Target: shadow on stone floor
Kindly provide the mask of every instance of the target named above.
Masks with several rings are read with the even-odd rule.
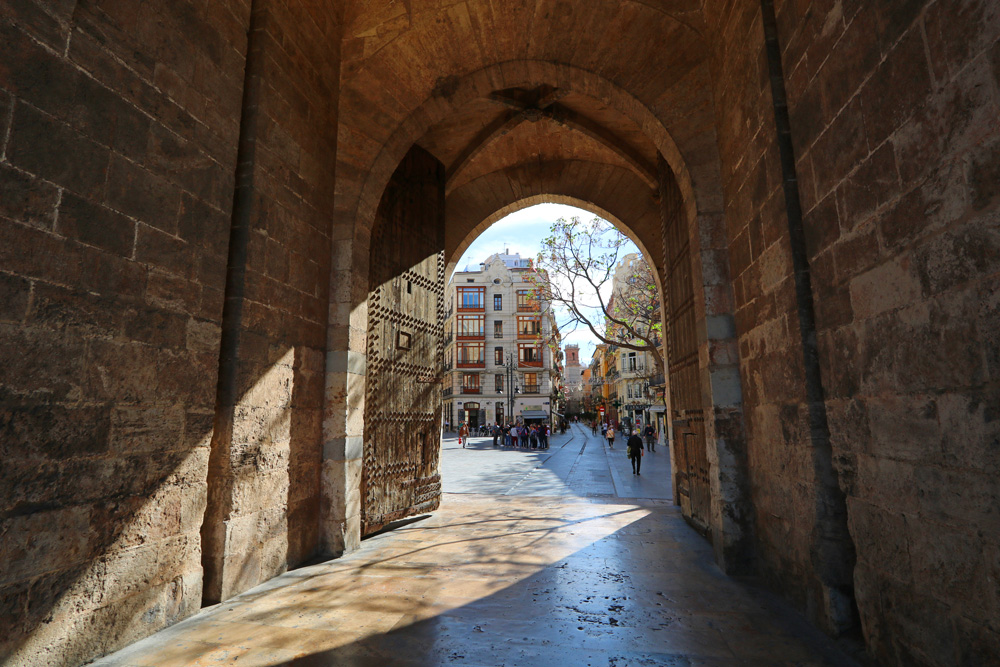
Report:
[[[711,561],[700,537],[664,540],[663,521],[648,516],[495,593],[419,621],[402,620],[392,630],[282,663],[302,667],[397,665],[401,667],[440,665],[490,666],[541,665],[606,665],[613,667],[631,665],[825,665],[854,665],[822,635],[796,636],[787,620],[768,612],[752,593],[724,576]]]
[[[228,664],[324,666],[537,665],[852,665],[818,632],[795,627],[768,609],[754,592],[722,574],[712,561],[711,547],[688,527],[675,509],[651,501],[613,504],[545,498],[449,497],[442,513],[368,540],[355,555],[290,573],[98,664],[155,666]]]

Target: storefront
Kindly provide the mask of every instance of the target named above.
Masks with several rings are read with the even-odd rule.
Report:
[[[481,424],[485,423],[485,414],[478,402],[465,402],[464,404],[460,402],[458,413],[458,424],[466,423],[470,429],[478,428]]]
[[[526,409],[521,411],[520,415],[524,424],[539,424],[548,422],[549,418],[549,412],[542,410],[532,410]]]
[[[669,445],[669,435],[666,408],[662,405],[651,405],[647,411],[649,422],[653,424],[657,431],[659,437],[657,445]]]

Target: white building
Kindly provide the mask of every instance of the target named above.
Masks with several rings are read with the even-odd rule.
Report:
[[[530,281],[531,262],[515,254],[494,254],[473,271],[456,271],[448,285],[449,310],[446,326],[444,417],[452,430],[465,421],[474,427],[486,423],[510,421],[511,417],[528,423],[551,420],[554,390],[558,385],[557,363],[558,335],[550,316],[551,304],[540,302]]]

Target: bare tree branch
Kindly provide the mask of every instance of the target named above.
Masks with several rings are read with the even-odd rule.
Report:
[[[585,223],[575,216],[568,220],[561,218],[551,226],[549,236],[544,240],[536,264],[536,288],[544,292],[550,302],[560,305],[568,314],[567,322],[559,328],[582,325],[601,342],[640,352],[649,352],[660,369],[664,361],[657,347],[661,326],[659,315],[659,296],[651,268],[642,258],[634,265],[634,270],[615,286],[614,281],[621,253],[628,239],[611,225],[597,218]],[[613,290],[606,298],[609,286]]]

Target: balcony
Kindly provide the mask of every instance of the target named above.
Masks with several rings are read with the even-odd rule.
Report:
[[[524,385],[522,392],[524,394],[540,394],[541,392],[540,385],[536,384],[531,385]]]
[[[464,369],[485,369],[485,361],[467,361],[465,362],[458,362],[456,365],[457,368]]]
[[[533,332],[525,330],[526,331],[519,331],[517,336],[518,340],[539,340],[542,336],[541,331]]]
[[[519,360],[518,365],[520,367],[539,368],[543,368],[543,361],[540,359],[532,361]]]
[[[454,391],[452,387],[448,387],[444,388],[442,393],[443,397],[449,397],[453,395]]]
[[[660,373],[649,378],[649,387],[660,387],[665,385],[665,378],[664,374]]]
[[[620,376],[619,372],[613,369],[609,369],[605,374],[605,381],[610,383],[618,380]]]
[[[462,394],[481,394],[481,387],[462,387]]]
[[[645,366],[643,363],[639,363],[632,367],[626,368],[621,371],[622,377],[628,377],[645,376]]]

